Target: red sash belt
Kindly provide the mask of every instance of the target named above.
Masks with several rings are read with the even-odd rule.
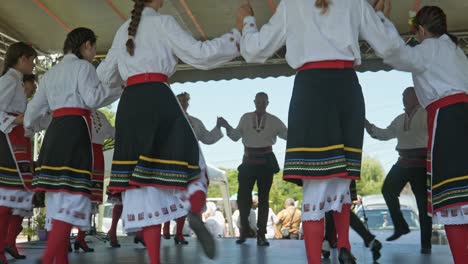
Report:
[[[72,116],[82,116],[85,118],[88,128],[90,139],[91,139],[92,132],[91,134],[92,129],[91,114],[90,110],[81,108],[65,107],[64,108],[60,108],[53,111],[52,114],[53,117]]]
[[[431,112],[435,112],[436,110],[446,106],[458,103],[464,102],[468,102],[468,94],[462,93],[457,93],[459,94],[454,94],[440,99],[434,102],[433,102],[426,107],[427,111]]]
[[[127,79],[126,85],[128,86],[138,84],[152,82],[156,82],[167,83],[168,81],[168,76],[160,73],[142,73],[144,74],[139,74],[131,76]]]
[[[58,109],[53,111],[52,115],[53,117],[70,116],[81,116],[90,117],[90,110],[79,108],[60,108]]]
[[[310,62],[306,63],[297,69],[298,73],[300,71],[311,69],[337,69],[354,68],[354,62],[352,61],[338,60],[325,60],[327,61],[322,61]]]

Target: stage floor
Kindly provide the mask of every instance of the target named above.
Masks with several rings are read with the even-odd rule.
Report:
[[[188,238],[190,244],[186,246],[175,246],[172,240],[162,240],[162,255],[161,259],[163,264],[207,264],[211,263],[244,264],[300,264],[307,263],[303,241],[279,240],[270,240],[270,247],[257,247],[254,239],[248,240],[244,245],[236,245],[234,239],[217,239],[218,252],[216,260],[207,259],[203,254],[202,250],[194,238]],[[97,240],[93,237],[87,237],[90,246],[95,248],[96,252],[90,253],[77,253],[73,252],[69,254],[70,263],[88,264],[93,263],[111,264],[148,263],[146,251],[144,247],[134,244],[132,237],[123,237],[119,238],[122,248],[110,248],[108,244]],[[397,263],[402,264],[449,264],[453,263],[449,249],[447,245],[439,245],[433,246],[432,255],[420,255],[418,245],[412,245],[384,243],[382,256],[378,263],[385,264]],[[14,260],[9,257],[9,264],[23,264],[30,263],[34,264],[41,254],[45,246],[44,242],[30,242],[19,244],[20,251],[28,256],[26,260]],[[372,263],[372,257],[368,249],[364,247],[362,243],[352,243],[353,253],[357,258],[358,263]],[[332,251],[329,261],[324,259],[321,263],[338,263],[336,251]]]

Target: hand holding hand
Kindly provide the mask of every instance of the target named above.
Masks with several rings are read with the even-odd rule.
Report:
[[[227,129],[229,126],[230,128],[230,126],[226,120],[222,117],[218,117],[217,122],[217,127],[223,127]]]
[[[385,2],[385,0],[375,0],[373,4],[373,6],[376,12],[382,11],[383,13]]]
[[[23,124],[24,116],[22,113],[21,115],[17,116],[13,122],[13,124],[17,125],[21,125]]]
[[[241,5],[239,9],[238,10],[237,15],[236,28],[240,31],[242,31],[243,25],[243,21],[245,17],[250,16],[254,16],[254,13],[252,8],[250,4],[248,3]]]

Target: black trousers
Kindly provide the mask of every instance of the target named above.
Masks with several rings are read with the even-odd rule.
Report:
[[[352,210],[350,213],[350,227],[363,239],[366,246],[370,246],[369,245],[375,237],[365,226],[361,220],[357,216]],[[336,241],[336,237],[335,226],[333,216],[333,212],[331,211],[325,214],[326,227],[325,230],[325,240],[329,241],[332,246]]]
[[[408,228],[408,224],[406,222],[400,209],[399,196],[405,185],[409,182],[415,196],[419,213],[419,218],[421,229],[421,248],[431,248],[432,220],[427,214],[427,210],[426,167],[421,167],[405,168],[395,164],[388,174],[383,184],[382,191],[384,198],[389,209],[390,215],[394,224],[395,230],[403,230]]]
[[[244,234],[248,233],[249,223],[249,216],[252,203],[252,193],[255,182],[257,182],[259,203],[258,208],[257,226],[259,235],[265,235],[269,210],[269,194],[273,180],[273,173],[271,167],[267,165],[257,165],[243,164],[239,166],[238,183],[239,183],[238,194],[238,204],[241,224]]]

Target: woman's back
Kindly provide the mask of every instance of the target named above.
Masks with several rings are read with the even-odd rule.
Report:
[[[111,69],[115,63],[118,65],[118,69],[122,79],[126,80],[131,76],[146,73],[159,73],[171,76],[175,71],[179,59],[188,64],[200,69],[211,69],[231,60],[239,55],[237,45],[241,33],[235,29],[227,33],[218,38],[208,41],[198,41],[188,32],[184,30],[172,16],[162,14],[149,7],[145,7],[141,14],[141,18],[137,27],[137,32],[133,39],[135,45],[133,57],[127,50],[126,44],[129,39],[128,29],[131,21],[126,21],[118,30],[113,42],[112,47],[109,51],[106,59],[102,65],[110,65],[103,67]]]
[[[255,22],[252,17],[248,17],[244,20],[245,24],[241,48],[241,53],[247,61],[256,62],[263,62],[284,44],[287,48],[286,58],[290,67],[297,68],[308,62],[331,60],[341,60],[354,61],[356,65],[361,63],[359,41],[360,37],[369,42],[378,53],[386,51],[396,44],[388,40],[385,28],[380,18],[369,3],[365,0],[332,0],[326,10],[316,7],[314,0],[282,0],[278,7],[276,12],[267,24],[262,27],[259,37],[249,33],[256,33]]]

